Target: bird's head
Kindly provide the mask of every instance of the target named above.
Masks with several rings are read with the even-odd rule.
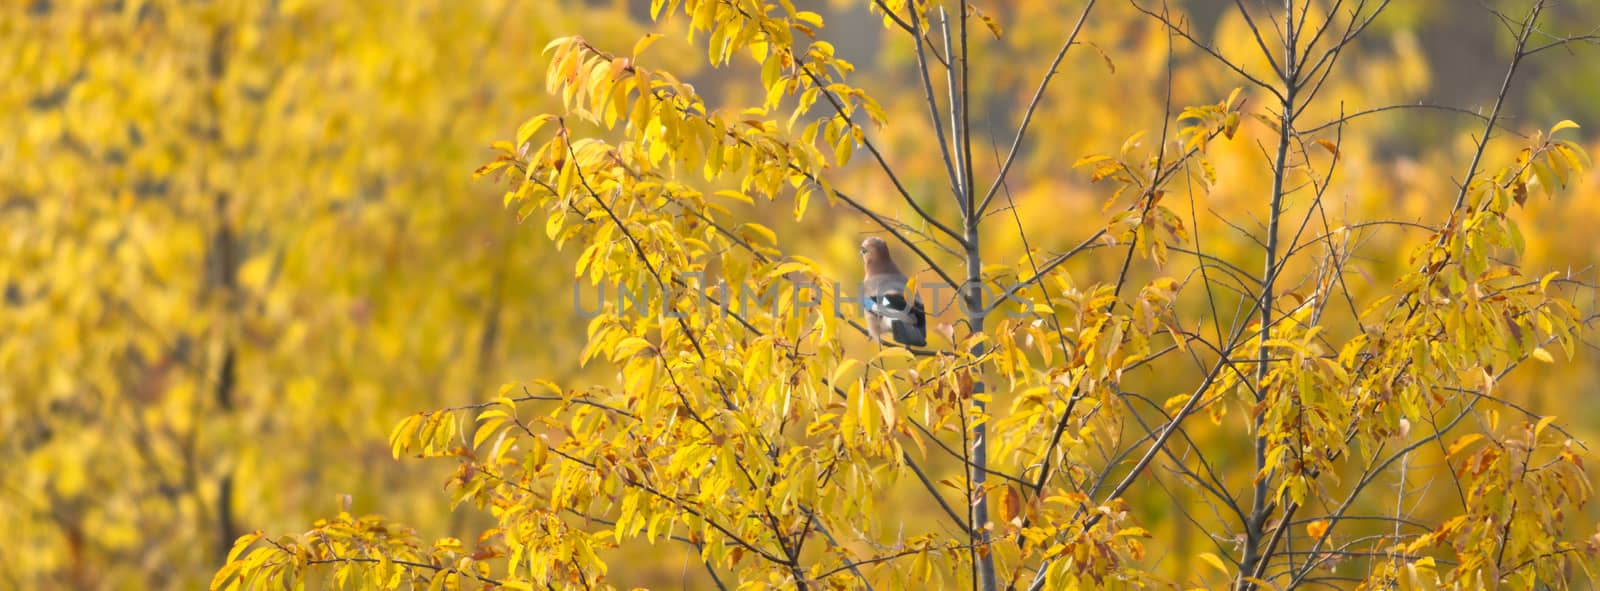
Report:
[[[881,237],[874,236],[866,238],[861,244],[860,250],[865,267],[869,275],[876,273],[900,273],[899,268],[895,263],[890,253],[886,242]]]
[[[872,236],[865,239],[860,246],[860,251],[864,262],[869,266],[874,266],[890,259],[886,242],[881,238],[876,236]]]

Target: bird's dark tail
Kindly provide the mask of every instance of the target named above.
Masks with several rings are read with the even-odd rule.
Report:
[[[895,341],[903,345],[915,347],[923,347],[927,344],[925,331],[909,322],[897,321],[893,323],[892,337]]]

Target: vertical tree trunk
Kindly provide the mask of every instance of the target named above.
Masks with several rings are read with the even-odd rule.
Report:
[[[214,228],[208,248],[207,288],[209,297],[220,298],[223,303],[217,321],[223,324],[216,337],[222,339],[220,360],[214,390],[214,399],[220,414],[225,417],[233,412],[237,354],[228,316],[232,314],[237,303],[237,272],[240,257],[230,214],[230,194],[225,190],[218,189],[213,202]],[[221,88],[226,69],[225,47],[229,37],[229,30],[224,25],[213,32],[207,67],[212,92],[208,102],[211,119],[207,133],[214,148],[221,149]],[[232,503],[234,481],[232,471],[223,471],[218,477],[215,503],[216,561],[219,565],[225,560],[237,535]],[[209,185],[212,179],[202,174],[203,182]]]
[[[997,588],[992,556],[988,547],[990,533],[985,527],[989,520],[987,497],[984,491],[987,465],[987,423],[980,423],[973,428],[973,435],[971,479],[976,496],[972,501],[969,521],[976,533],[976,541],[981,545],[976,566],[980,587],[986,591],[992,591]],[[965,235],[967,245],[965,251],[966,273],[963,297],[965,311],[970,330],[977,334],[984,330],[982,279],[982,261],[978,241],[977,219],[968,219]],[[985,403],[976,397],[987,390],[981,375],[972,383],[973,407],[980,416],[985,412]],[[971,355],[978,358],[986,352],[982,343],[973,346]]]
[[[969,330],[974,334],[984,333],[984,299],[979,227],[981,220],[973,179],[969,111],[969,55],[967,41],[967,4],[962,0],[958,16],[959,50],[951,44],[948,15],[940,8],[946,52],[952,59],[949,85],[952,147],[955,155],[953,167],[957,177],[957,199],[961,206],[964,224],[964,260],[966,271],[962,288],[964,309]],[[981,422],[972,428],[971,465],[968,469],[974,498],[970,499],[969,523],[973,530],[971,538],[978,548],[974,555],[975,586],[984,591],[996,591],[998,582],[989,545],[989,510],[985,488],[988,462],[987,453],[987,422]],[[986,405],[978,396],[987,392],[982,374],[973,379],[971,408],[981,417],[986,411]],[[974,357],[983,356],[986,348],[980,343],[970,351]]]
[[[1261,403],[1265,396],[1264,383],[1269,373],[1269,352],[1266,345],[1274,319],[1274,289],[1279,267],[1277,259],[1281,210],[1297,93],[1296,51],[1298,36],[1293,0],[1285,0],[1284,27],[1284,59],[1279,78],[1285,83],[1281,104],[1280,136],[1274,162],[1260,308],[1256,376],[1256,401]],[[1237,587],[1242,590],[1254,588],[1248,580],[1259,568],[1266,541],[1265,525],[1272,510],[1270,477],[1258,478],[1253,487],[1251,508],[1245,528],[1245,542]],[[1257,475],[1266,468],[1267,439],[1261,431],[1260,417],[1255,420],[1254,461]]]
[[[212,259],[212,275],[209,284],[225,302],[227,307],[222,313],[230,314],[235,299],[237,262],[235,241],[227,214],[228,194],[220,193],[216,199],[217,227],[214,231],[210,247]],[[236,351],[229,328],[224,326],[219,337],[224,341],[221,348],[221,357],[215,383],[214,398],[220,414],[225,417],[233,412],[236,382]],[[216,504],[217,556],[218,565],[225,559],[237,535],[232,508],[233,476],[231,472],[225,471],[218,476]]]

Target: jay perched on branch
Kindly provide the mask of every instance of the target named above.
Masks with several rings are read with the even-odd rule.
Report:
[[[896,343],[910,347],[926,347],[926,324],[924,308],[919,300],[909,302],[905,294],[908,279],[895,263],[884,240],[878,237],[869,237],[860,244],[865,270],[861,296],[869,335],[875,340],[881,341],[884,332],[888,332]]]

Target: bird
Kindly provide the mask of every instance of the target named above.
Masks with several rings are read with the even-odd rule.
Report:
[[[882,341],[882,335],[887,331],[895,342],[910,347],[926,346],[926,316],[921,301],[913,298],[909,303],[905,293],[908,279],[894,261],[884,240],[876,236],[865,238],[860,247],[865,269],[861,298],[869,335],[876,341]]]

